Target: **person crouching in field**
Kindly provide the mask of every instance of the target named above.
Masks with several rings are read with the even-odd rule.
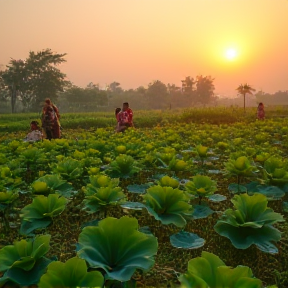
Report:
[[[59,119],[60,117],[58,108],[53,104],[49,98],[47,98],[43,107],[42,114],[42,120],[41,118],[44,137],[49,140],[53,139],[60,138],[60,124]]]
[[[133,122],[133,112],[131,108],[129,106],[128,102],[124,102],[123,105],[122,110],[119,116],[120,122],[120,127],[125,127],[123,131],[130,127],[134,127]]]
[[[26,142],[33,142],[42,140],[42,136],[43,136],[41,132],[41,128],[38,126],[38,122],[36,121],[32,121],[30,124],[30,130],[31,132],[27,134],[26,138],[23,140]]]
[[[120,131],[125,130],[126,127],[124,126],[121,127],[120,124],[120,120],[121,112],[122,114],[121,108],[116,108],[115,111],[115,115],[117,122],[116,130],[114,131],[118,132],[122,132]]]
[[[264,104],[261,102],[260,102],[257,109],[257,116],[258,120],[264,120],[265,118]]]

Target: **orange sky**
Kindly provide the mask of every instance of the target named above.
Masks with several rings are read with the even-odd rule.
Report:
[[[232,96],[236,95],[235,89],[241,82],[247,82],[256,89],[271,93],[280,90],[288,90],[288,0],[0,0],[0,64],[7,65],[11,56],[13,59],[26,58],[30,50],[36,51],[47,48],[60,53],[67,53],[67,62],[60,68],[75,85],[84,86],[90,82],[98,83],[102,86],[117,80],[124,89],[137,87],[158,79],[166,83],[174,83],[180,86],[184,76],[210,75],[215,78],[216,93]],[[227,60],[223,55],[228,48],[234,48],[239,55],[233,61]]]

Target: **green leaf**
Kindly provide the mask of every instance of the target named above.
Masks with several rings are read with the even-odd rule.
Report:
[[[199,237],[197,234],[191,233],[184,231],[180,231],[179,233],[171,235],[170,238],[170,242],[173,247],[187,249],[196,249],[201,247],[204,245],[205,241],[204,239]]]
[[[283,216],[278,213],[273,212],[273,210],[267,207],[268,200],[264,195],[255,193],[252,197],[246,194],[236,195],[232,200],[233,205],[234,203],[235,210],[231,209],[227,209],[214,227],[215,231],[219,234],[230,239],[234,246],[239,249],[245,249],[254,244],[262,251],[270,253],[277,253],[277,247],[272,243],[279,241],[281,237],[281,233],[275,228],[272,225],[278,222],[284,221]]]
[[[154,262],[153,258],[156,254],[158,245],[155,237],[142,233],[138,231],[138,223],[136,219],[124,216],[123,218],[117,219],[109,217],[99,222],[98,226],[85,227],[79,236],[79,249],[77,253],[79,257],[86,260],[91,267],[104,269],[106,273],[106,278],[121,281],[128,281],[132,276],[136,269],[147,270],[153,266]]]
[[[196,205],[192,208],[194,208],[193,215],[192,215],[194,219],[202,219],[207,217],[214,213],[214,211],[207,206],[203,205]]]
[[[163,187],[159,186],[153,186],[148,189],[146,194],[143,197],[145,201],[146,208],[151,215],[155,217],[156,220],[160,220],[165,225],[169,224],[173,224],[178,227],[182,227],[186,225],[185,216],[190,216],[193,214],[193,210],[192,206],[188,204],[188,197],[184,193],[184,192],[178,189],[174,189],[171,187]]]
[[[233,184],[229,184],[228,188],[230,192],[234,194],[239,193],[245,193],[247,192],[247,188],[245,186],[235,183],[231,183]]]
[[[239,266],[234,269],[226,266],[222,260],[214,254],[203,251],[201,257],[197,257],[189,261],[188,266],[188,270],[186,274],[180,276],[180,281],[183,288],[211,288],[225,287],[234,288],[251,288],[262,288],[262,284],[260,280],[253,277],[251,269],[248,267],[243,266]]]
[[[50,263],[48,267],[47,272],[42,276],[38,285],[39,288],[51,288],[58,287],[56,288],[77,287],[102,287],[104,283],[104,279],[101,273],[97,271],[87,272],[87,267],[85,262],[86,261],[75,257],[68,260],[64,263],[58,261]]]
[[[152,183],[148,183],[139,185],[138,184],[128,185],[127,188],[128,192],[133,193],[142,194],[146,193],[146,191],[150,186],[151,188]]]

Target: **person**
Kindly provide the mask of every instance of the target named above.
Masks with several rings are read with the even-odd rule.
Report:
[[[41,130],[37,121],[32,121],[30,124],[30,134],[29,132],[24,140],[26,142],[33,142],[42,140],[42,136],[43,136],[40,130]]]
[[[122,132],[120,131],[124,128],[120,126],[120,120],[121,112],[122,114],[121,108],[116,108],[115,111],[115,116],[117,121],[116,132]]]
[[[119,119],[119,123],[121,130],[121,132],[125,130],[130,127],[134,127],[133,120],[133,112],[131,108],[130,109],[129,104],[128,102],[124,102],[122,107],[122,111],[118,114]]]
[[[41,118],[42,123],[43,133],[46,139],[50,140],[53,139],[60,138],[60,120],[59,122],[60,116],[59,111],[57,107],[53,104],[49,98],[46,98],[45,101],[42,112],[42,120]]]
[[[257,109],[257,116],[258,120],[264,120],[265,118],[264,104],[261,102],[260,102]]]

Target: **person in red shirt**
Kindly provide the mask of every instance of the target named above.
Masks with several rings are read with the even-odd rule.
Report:
[[[117,122],[119,123],[117,131],[119,132],[123,132],[125,130],[129,127],[134,127],[133,122],[133,112],[131,108],[129,108],[129,106],[128,102],[124,102],[123,104],[122,111],[117,114],[116,119],[117,117]]]

